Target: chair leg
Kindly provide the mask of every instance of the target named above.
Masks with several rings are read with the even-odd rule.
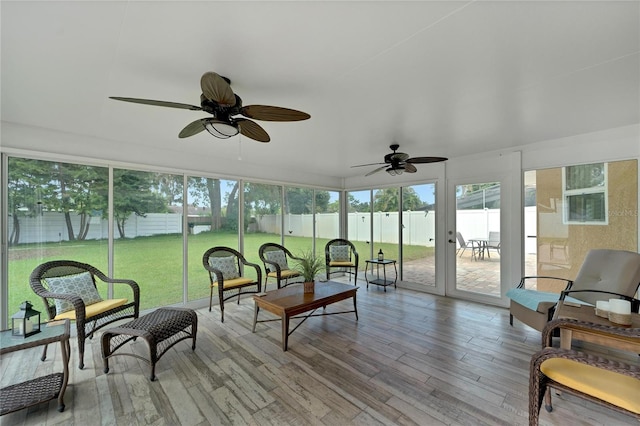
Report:
[[[79,368],[80,370],[84,369],[84,361],[85,343],[85,339],[79,336],[78,336],[77,340],[79,352]]]
[[[355,268],[353,269],[355,269],[354,276],[354,285],[357,285],[357,275],[358,271],[357,267]]]
[[[47,352],[48,345],[44,345],[43,352],[41,357],[41,361],[45,361],[46,360]]]
[[[552,412],[553,410],[551,399],[551,394],[549,386],[548,388],[547,386],[544,397],[545,404],[545,408],[547,412]]]
[[[213,286],[211,286],[210,289],[210,297],[209,312],[211,312],[212,306],[213,289]]]

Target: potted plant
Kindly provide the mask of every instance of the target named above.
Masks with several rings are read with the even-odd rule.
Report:
[[[325,266],[323,259],[317,256],[310,250],[306,250],[301,253],[296,260],[297,264],[297,270],[303,278],[304,282],[304,293],[314,293],[315,277],[322,271]]]

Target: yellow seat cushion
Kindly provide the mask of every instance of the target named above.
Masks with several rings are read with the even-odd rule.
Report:
[[[290,270],[281,270],[281,278],[287,278],[296,277],[300,275],[297,271],[288,269]],[[269,272],[271,273],[267,273],[268,277],[277,278],[277,272]]]
[[[555,381],[576,390],[640,415],[640,380],[614,372],[567,359],[553,358],[544,361],[541,365],[540,369],[546,376]]]
[[[353,267],[355,266],[353,262],[345,261],[330,261],[329,266],[334,266]]]
[[[127,299],[108,299],[102,301],[85,306],[86,318],[89,318],[107,311],[114,308],[121,306],[127,303]],[[54,320],[68,319],[72,320],[76,320],[76,314],[75,310],[70,310],[55,316]]]
[[[239,286],[246,284],[253,283],[254,281],[255,280],[249,278],[239,277],[240,278],[236,278],[228,280],[224,280],[224,289],[226,289]],[[213,286],[217,286],[217,281],[214,281]]]

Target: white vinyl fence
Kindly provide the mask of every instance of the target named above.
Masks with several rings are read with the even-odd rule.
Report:
[[[36,217],[20,217],[20,243],[57,242],[69,240],[63,213],[46,212]],[[126,222],[124,235],[129,238],[182,232],[182,215],[174,213],[155,213],[142,217],[132,214]],[[465,239],[487,237],[489,232],[500,230],[500,211],[496,209],[484,210],[458,210],[457,215],[457,230],[461,232]],[[433,246],[435,241],[435,212],[431,211],[403,212],[403,240],[405,244],[414,245]],[[399,243],[398,212],[376,212],[373,216],[373,229],[376,242]],[[369,241],[372,216],[368,213],[348,213],[348,239],[355,241]],[[313,215],[309,214],[295,215],[289,214],[284,217],[284,234],[293,236],[312,237]],[[321,238],[331,238],[339,234],[339,213],[325,213],[316,215],[316,237]],[[525,253],[535,253],[535,239],[528,236],[536,236],[535,207],[527,207],[525,211]],[[256,230],[260,232],[281,234],[283,230],[280,215],[267,215],[257,218]],[[98,217],[92,217],[87,239],[106,239],[108,235],[108,222]],[[76,234],[79,228],[80,217],[72,213],[70,217]],[[208,226],[198,225],[192,230],[196,233],[208,230]],[[13,222],[9,219],[9,236],[12,232]],[[115,231],[115,238],[119,238],[119,233]]]

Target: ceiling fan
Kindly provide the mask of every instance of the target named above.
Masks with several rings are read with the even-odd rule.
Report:
[[[241,98],[231,90],[229,79],[214,72],[207,72],[202,76],[200,81],[202,92],[200,99],[200,106],[173,102],[123,97],[109,97],[115,100],[166,107],[194,110],[201,110],[213,115],[213,117],[201,118],[187,125],[179,134],[180,138],[190,137],[206,130],[215,137],[225,139],[240,134],[260,142],[270,142],[270,137],[264,129],[252,120],[234,116],[241,115],[255,120],[274,121],[299,121],[309,119],[311,115],[297,110],[273,106],[261,105],[253,105],[243,106]]]
[[[393,176],[402,174],[404,172],[411,173],[415,173],[417,170],[414,164],[429,163],[446,161],[449,158],[441,157],[414,157],[410,158],[408,154],[400,152],[396,152],[399,147],[399,144],[393,144],[389,146],[393,152],[385,155],[383,163],[374,163],[351,166],[354,167],[359,167],[377,165],[384,165],[367,173],[365,176],[369,176],[383,170]]]

